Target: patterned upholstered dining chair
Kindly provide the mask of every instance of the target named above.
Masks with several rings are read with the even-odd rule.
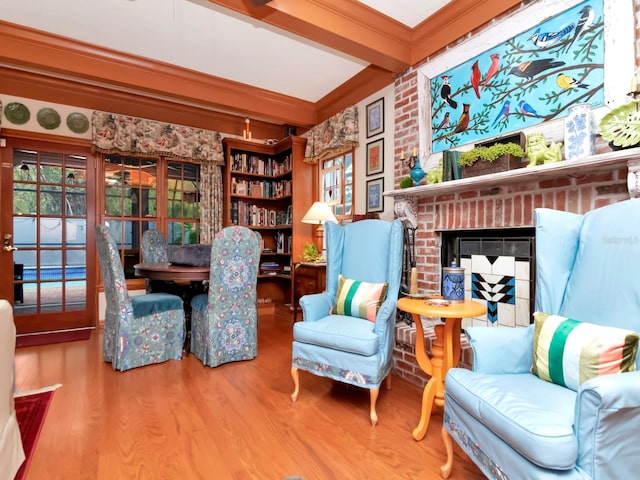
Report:
[[[150,229],[143,232],[141,241],[142,261],[146,263],[149,262],[169,262],[169,248],[165,234],[155,229]],[[190,297],[186,294],[191,285],[167,280],[159,280],[145,279],[146,293],[155,293],[160,292],[169,293],[180,296],[184,300]]]
[[[106,301],[103,343],[103,359],[111,363],[114,370],[126,370],[137,367],[181,358],[185,334],[185,319],[182,299],[178,296],[166,293],[155,293],[133,296],[129,295],[123,268],[118,248],[108,227],[99,224],[96,228],[96,240]]]
[[[168,247],[167,240],[164,234],[158,230],[154,229],[150,229],[143,232],[141,241],[142,255],[142,262],[168,262]]]
[[[258,233],[241,226],[229,226],[217,233],[212,244],[210,277],[208,293],[195,296],[191,302],[192,311],[191,324],[191,350],[206,366],[215,367],[225,363],[253,359],[257,354],[257,279],[261,249],[261,238]]]

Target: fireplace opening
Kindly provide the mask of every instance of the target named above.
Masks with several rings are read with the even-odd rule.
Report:
[[[441,231],[441,257],[442,267],[450,266],[454,259],[460,267],[465,268],[465,298],[485,301],[487,305],[486,320],[482,318],[466,319],[462,326],[496,326],[525,327],[533,322],[533,311],[535,307],[535,230],[532,226],[520,228]]]

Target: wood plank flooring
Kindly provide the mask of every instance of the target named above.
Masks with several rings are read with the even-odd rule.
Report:
[[[299,400],[294,404],[289,397],[294,387],[290,375],[291,353],[291,322],[289,317],[277,314],[260,317],[258,356],[254,361],[228,364],[213,369],[205,366],[192,354],[183,359],[117,373],[101,359],[101,332],[94,332],[91,340],[16,349],[16,388],[24,390],[56,383],[64,384],[55,393],[26,480],[55,479],[147,479],[282,480],[289,476],[306,480],[395,479],[438,479],[440,466],[445,458],[440,432],[442,421],[441,412],[436,410],[425,438],[420,442],[414,441],[411,434],[419,419],[422,390],[394,376],[390,392],[382,387],[378,402],[379,424],[372,428],[368,413],[369,395],[367,391],[302,372]],[[477,467],[455,446],[456,457],[451,478],[473,480],[484,478]]]

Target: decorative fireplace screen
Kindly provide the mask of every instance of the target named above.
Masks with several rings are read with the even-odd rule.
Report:
[[[465,298],[486,301],[488,313],[485,319],[468,319],[463,326],[475,325],[522,327],[527,326],[531,323],[535,297],[535,240],[533,228],[521,228],[517,229],[506,229],[462,231],[442,231],[442,246],[441,257],[443,266],[449,266],[454,258],[465,271]]]

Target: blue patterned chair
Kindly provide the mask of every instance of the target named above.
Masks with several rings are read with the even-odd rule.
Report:
[[[154,229],[143,231],[141,243],[142,255],[142,262],[168,262],[168,247],[167,240],[164,234],[158,230]]]
[[[175,295],[164,293],[155,293],[133,296],[129,295],[118,248],[107,226],[99,224],[96,228],[96,239],[106,302],[103,343],[103,359],[111,363],[114,369],[122,371],[137,367],[181,358],[185,334],[185,324],[183,302],[181,298]]]
[[[146,263],[151,262],[168,262],[168,245],[165,235],[161,232],[155,229],[143,231],[141,242],[142,261]],[[180,295],[179,289],[174,291],[175,282],[145,279],[146,289],[147,293],[159,292],[172,293]]]
[[[303,296],[300,300],[304,320],[294,324],[293,333],[292,366],[291,372],[295,388],[291,398],[295,403],[299,392],[299,369],[370,390],[370,418],[373,425],[377,424],[376,404],[380,385],[385,378],[390,389],[390,373],[393,363],[394,331],[397,302],[400,284],[403,241],[403,228],[401,222],[368,219],[341,226],[330,222],[325,224],[327,247],[326,292]]]
[[[210,277],[208,293],[195,296],[191,302],[192,311],[191,324],[191,350],[206,366],[215,367],[224,363],[254,359],[257,354],[257,279],[261,249],[261,238],[259,234],[245,227],[239,226],[229,226],[217,233],[212,244]]]
[[[440,469],[445,479],[451,473],[453,458],[452,438],[489,479],[554,479],[571,480],[640,478],[640,449],[638,438],[640,427],[640,360],[637,354],[640,326],[640,199],[630,199],[592,210],[584,215],[542,208],[535,211],[536,237],[536,290],[534,323],[527,328],[493,327],[470,327],[466,329],[474,355],[473,370],[454,368],[448,371],[445,382],[445,400],[442,433],[448,460]]]

